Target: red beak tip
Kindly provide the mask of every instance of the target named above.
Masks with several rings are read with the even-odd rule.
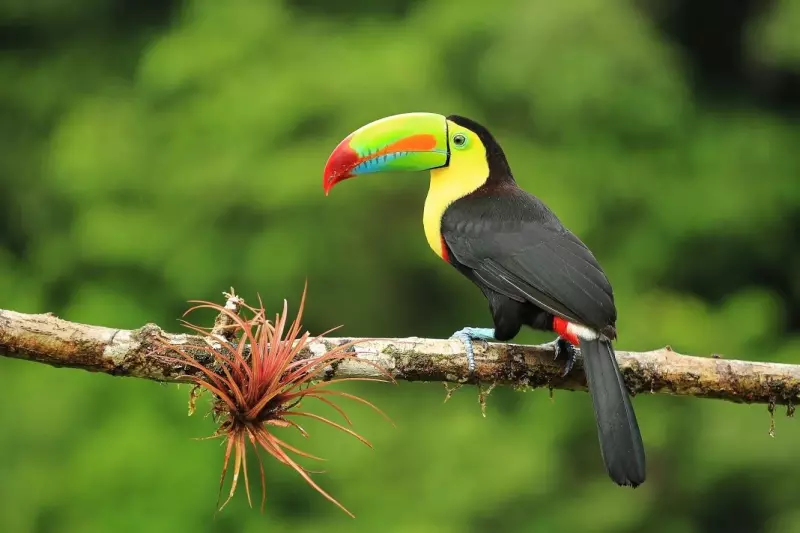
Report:
[[[332,188],[339,182],[352,177],[350,171],[359,163],[360,159],[358,155],[349,145],[352,135],[351,134],[340,142],[339,144],[330,155],[323,172],[323,184],[326,197]]]
[[[343,173],[325,173],[323,181],[323,188],[326,196],[328,196],[331,190],[340,182],[353,177],[353,175],[348,172]]]
[[[323,188],[325,196],[328,196],[335,183],[335,181],[330,178],[327,174],[324,178],[323,183]]]

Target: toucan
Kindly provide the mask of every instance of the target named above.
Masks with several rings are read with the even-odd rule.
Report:
[[[615,357],[612,341],[617,337],[616,326],[617,312],[610,282],[589,248],[562,224],[554,212],[538,198],[518,186],[502,148],[487,128],[464,116],[417,112],[394,115],[366,124],[343,139],[333,151],[324,166],[323,186],[326,197],[336,183],[364,174],[392,171],[430,171],[430,188],[424,206],[423,225],[428,244],[437,255],[474,283],[486,297],[495,328],[464,328],[452,335],[464,341],[470,373],[475,368],[472,340],[509,342],[524,326],[556,333],[555,353],[566,358],[566,376],[576,356],[576,346],[580,348],[595,415],[601,454],[610,478],[619,485],[636,487],[645,481],[645,452],[635,413]]]

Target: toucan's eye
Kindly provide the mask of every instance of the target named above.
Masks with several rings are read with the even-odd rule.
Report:
[[[454,146],[461,148],[465,146],[467,143],[467,139],[465,135],[460,133],[455,135],[454,134],[453,141]]]

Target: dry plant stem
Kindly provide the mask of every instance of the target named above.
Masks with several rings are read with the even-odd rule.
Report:
[[[232,341],[235,335],[236,324],[229,314],[225,313],[219,313],[216,318],[214,325],[211,331],[211,335],[219,336],[228,341]],[[232,287],[229,292],[222,293],[226,298],[225,308],[237,314],[245,301],[236,295]]]
[[[162,345],[159,338],[189,353],[205,342],[201,336],[166,333],[152,323],[135,330],[122,330],[65,321],[50,314],[29,314],[0,310],[0,355],[63,367],[76,368],[113,375],[143,378],[159,381],[179,381],[193,371],[187,366],[168,363],[154,356]],[[800,365],[754,362],[681,355],[666,347],[661,349],[641,353],[617,351],[617,358],[629,389],[634,393],[659,393],[719,399],[740,403],[786,404],[789,415],[800,400]],[[397,380],[454,382],[461,383],[468,381],[466,361],[460,341],[415,338],[363,340],[354,346],[358,357],[327,368],[319,375],[320,379],[349,378],[386,378],[372,364],[384,368]],[[554,361],[552,345],[526,346],[511,344],[475,343],[476,378],[483,382],[525,387],[545,387],[568,390],[585,390],[586,385],[580,356],[569,376],[562,378],[563,360]],[[311,343],[300,353],[300,357],[318,354],[353,340],[327,337]]]

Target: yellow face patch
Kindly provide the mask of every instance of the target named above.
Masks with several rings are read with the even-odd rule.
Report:
[[[425,202],[423,220],[425,234],[429,245],[437,255],[444,258],[441,230],[441,223],[444,212],[450,204],[476,190],[488,180],[489,171],[485,148],[477,135],[473,132],[451,121],[447,121],[450,155],[449,166],[431,170],[430,188]]]

